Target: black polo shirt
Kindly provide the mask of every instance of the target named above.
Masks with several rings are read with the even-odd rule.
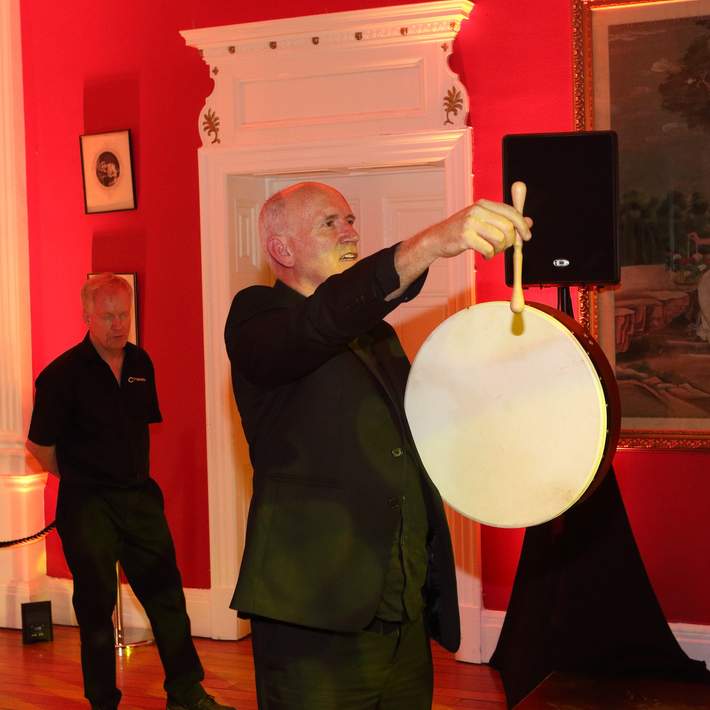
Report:
[[[35,444],[55,447],[59,471],[63,481],[69,483],[94,484],[127,487],[143,482],[149,475],[149,437],[148,424],[162,421],[158,403],[152,362],[146,352],[130,343],[126,345],[120,385],[106,362],[99,355],[87,334],[83,341],[57,358],[42,371],[36,381],[35,402],[28,437]]]

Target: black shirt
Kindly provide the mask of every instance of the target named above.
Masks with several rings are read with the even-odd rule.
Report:
[[[152,362],[146,352],[130,343],[126,344],[120,387],[110,367],[98,354],[87,334],[83,341],[58,357],[41,372],[36,381],[35,401],[28,438],[38,445],[55,446],[59,472],[66,483],[96,484],[125,487],[141,483],[149,477],[149,439],[148,424],[162,421],[158,403]]]

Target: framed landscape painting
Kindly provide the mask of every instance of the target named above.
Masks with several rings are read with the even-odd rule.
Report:
[[[622,415],[621,448],[710,449],[710,0],[677,0],[643,1],[573,0],[575,128],[616,131],[619,143],[620,240],[621,282],[618,287],[580,292],[580,309],[583,321],[598,338],[615,369],[621,397]]]

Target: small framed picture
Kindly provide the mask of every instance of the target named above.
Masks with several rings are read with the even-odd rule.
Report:
[[[80,142],[85,208],[86,214],[136,209],[136,204],[133,167],[132,169],[130,130],[125,130],[103,133],[80,135]]]
[[[122,273],[112,272],[117,276],[127,281],[131,287],[133,296],[131,325],[129,332],[128,341],[138,346],[138,304],[137,281],[137,273]],[[89,273],[86,275],[90,279],[100,275],[101,272]]]

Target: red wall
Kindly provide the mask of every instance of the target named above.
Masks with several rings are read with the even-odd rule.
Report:
[[[177,3],[111,2],[75,2],[66,4],[33,0],[22,4],[23,50],[26,112],[33,360],[35,373],[84,335],[78,293],[87,272],[101,270],[138,272],[140,340],[154,359],[164,423],[153,427],[152,471],[167,493],[167,508],[186,587],[210,587],[207,506],[198,189],[196,150],[198,146],[197,117],[212,84],[197,53],[186,48],[176,29],[191,24],[185,7],[179,15]],[[79,152],[79,134],[124,128],[132,131],[138,206],[136,211],[84,215]],[[57,538],[49,537],[48,573],[68,576]],[[50,488],[47,501],[48,517],[53,514],[56,489]],[[169,6],[176,17],[168,17],[160,8]]]
[[[571,9],[568,0],[547,0],[535,3],[524,3],[514,0],[483,0],[476,4],[470,20],[464,25],[457,39],[459,71],[468,89],[471,107],[470,124],[473,128],[474,162],[474,191],[476,197],[502,198],[501,139],[508,133],[559,131],[573,131],[571,45]],[[482,550],[484,605],[490,609],[503,609],[507,607],[523,536],[523,530],[504,530],[484,526],[482,532]],[[482,301],[510,298],[510,292],[505,285],[502,258],[489,262],[479,258],[477,266],[477,300]],[[557,305],[554,289],[530,289],[525,292],[526,299]]]
[[[181,29],[379,6],[383,1],[274,0],[268,4],[199,0],[96,2],[74,0],[70,9],[47,0],[22,0],[30,235],[34,373],[83,335],[77,293],[86,271],[104,269],[138,271],[141,290],[141,338],[155,361],[164,422],[153,429],[153,471],[167,493],[167,507],[186,587],[209,587],[203,361],[196,149],[198,145],[197,118],[211,85],[205,65],[176,32]],[[476,196],[501,197],[500,139],[507,132],[572,130],[570,0],[479,0],[457,39],[452,65],[461,75],[471,98]],[[671,620],[710,624],[710,604],[705,593],[710,582],[710,541],[706,531],[710,497],[709,454],[623,453],[616,458],[617,473],[634,531],[662,605]],[[86,216],[83,210],[78,138],[81,133],[127,127],[132,130],[139,204],[135,212]],[[523,533],[485,528],[483,532],[484,605],[495,610],[506,608]],[[507,298],[501,259],[478,264],[478,300]],[[50,536],[49,573],[67,575],[59,548]],[[552,302],[553,294],[528,294],[528,298]],[[55,503],[50,492],[48,506],[50,517]]]

